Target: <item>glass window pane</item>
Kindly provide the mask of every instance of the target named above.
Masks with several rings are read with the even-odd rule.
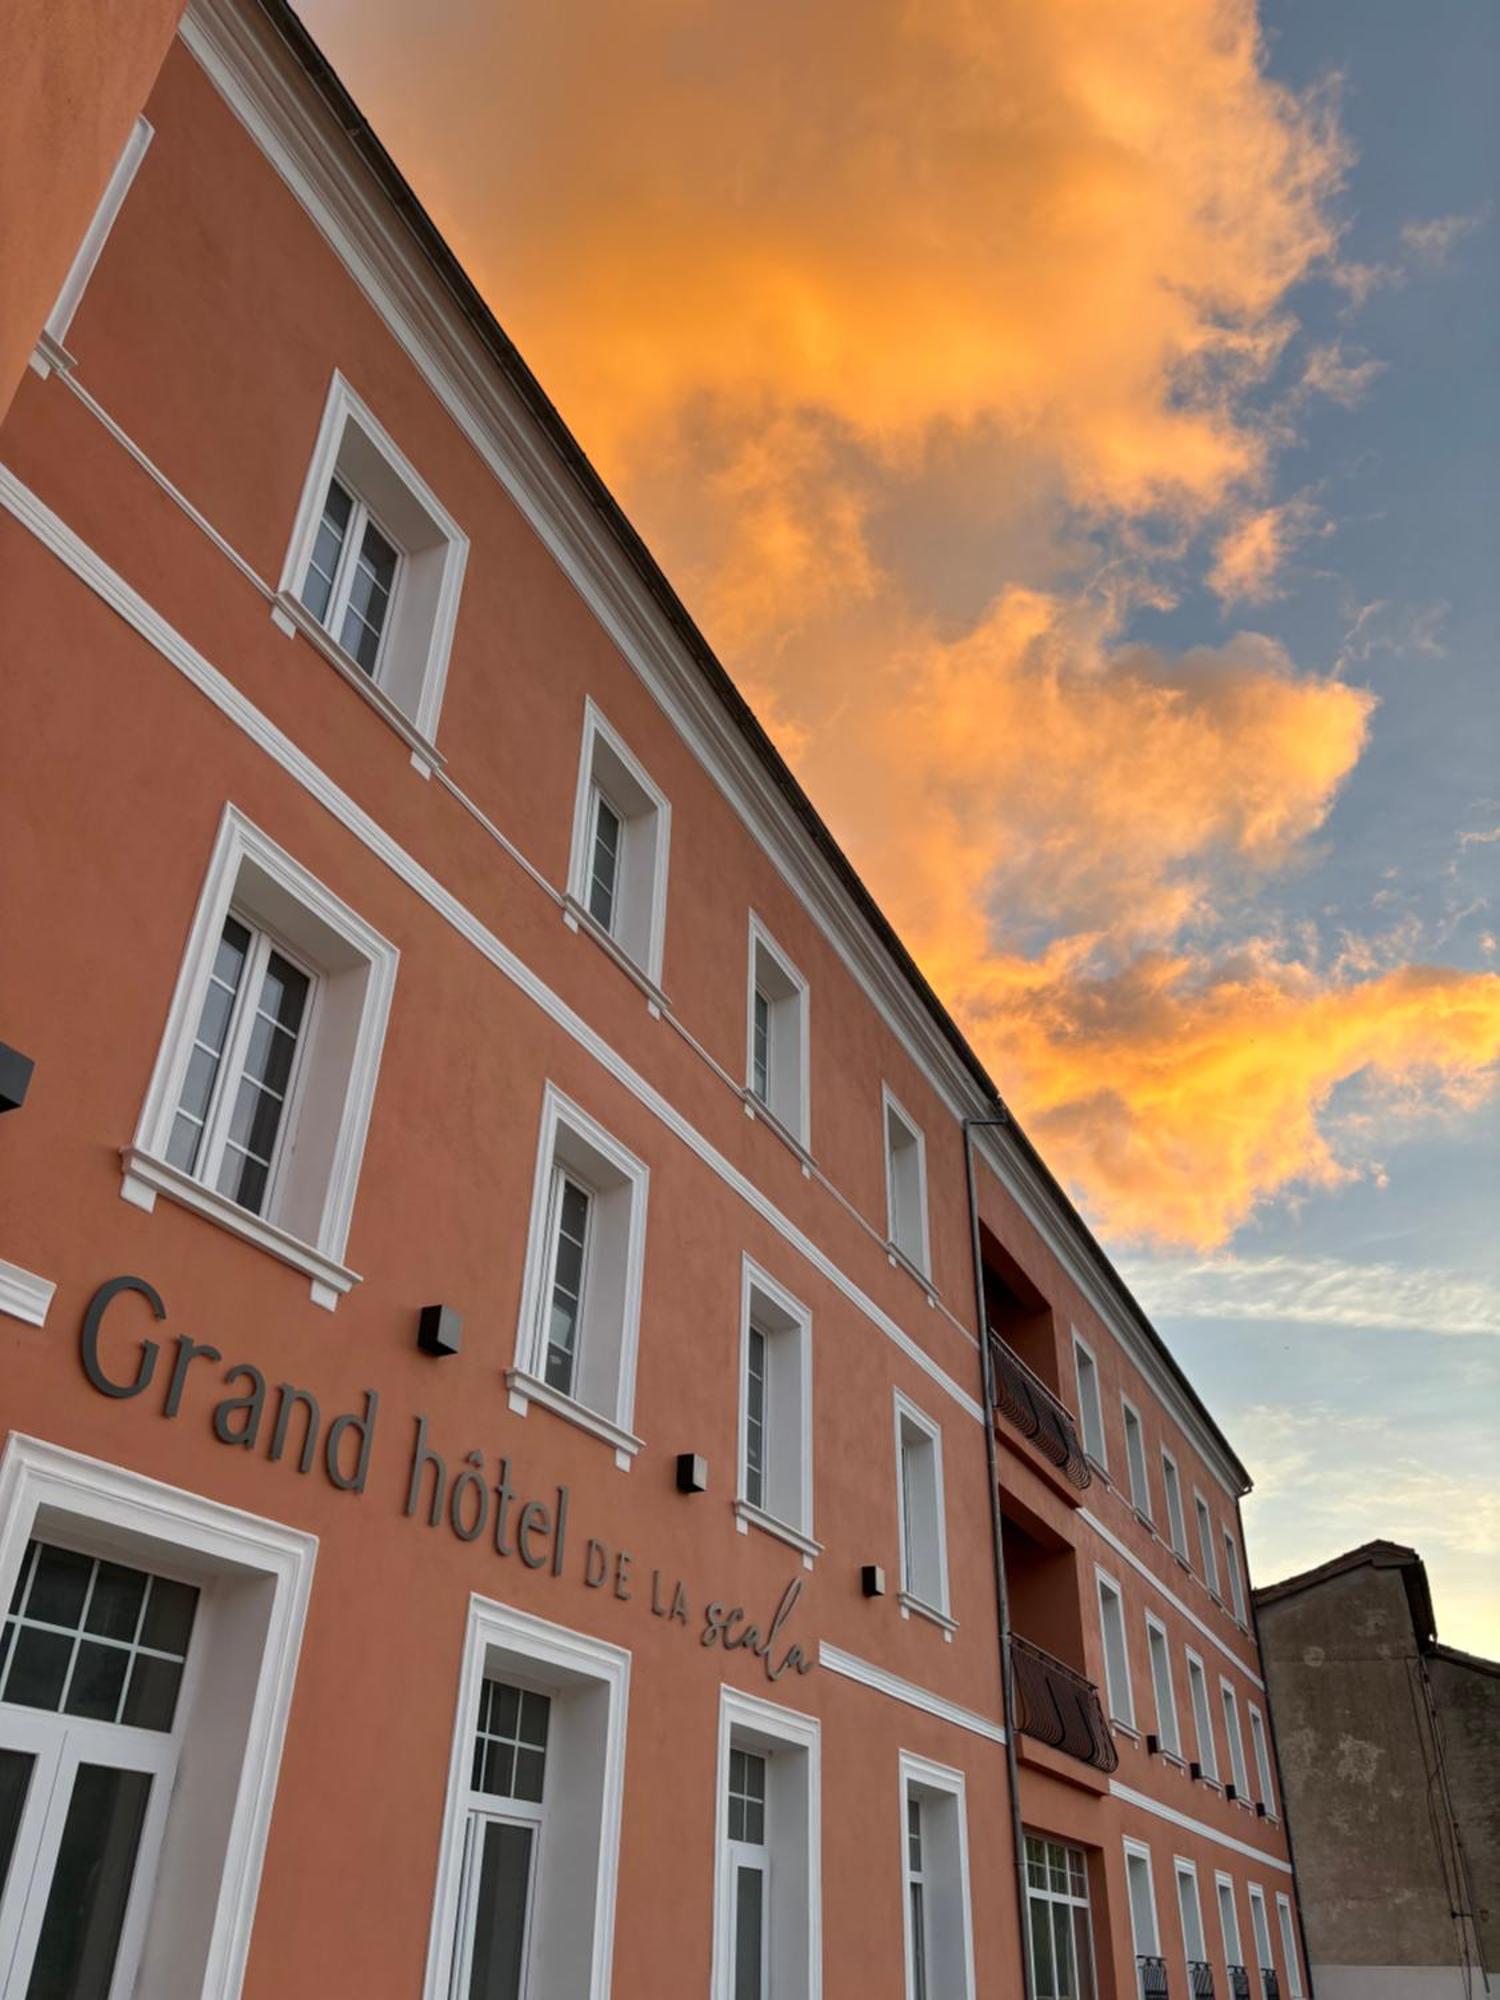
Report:
[[[172,1727],[183,1670],[180,1662],[138,1653],[135,1659],[123,1713],[121,1719],[126,1725],[166,1732]]]
[[[219,1190],[252,1213],[259,1214],[263,1208],[269,1176],[266,1165],[261,1161],[231,1149],[226,1151],[219,1175]]]
[[[89,1633],[128,1641],[134,1639],[148,1579],[143,1572],[110,1562],[100,1562],[85,1623]]]
[[[4,1699],[20,1705],[55,1711],[59,1706],[74,1644],[71,1636],[23,1627],[16,1632],[4,1690]]]
[[[734,1971],[734,2000],[764,2000],[763,1942],[764,1876],[759,1868],[739,1867],[736,1872]]]
[[[24,1613],[28,1620],[76,1629],[80,1622],[94,1565],[92,1559],[72,1551],[41,1544]]]
[[[131,1655],[125,1647],[84,1641],[79,1646],[64,1705],[65,1713],[94,1720],[113,1722],[117,1717]]]
[[[0,1895],[4,1891],[26,1801],[35,1760],[32,1756],[10,1749],[0,1749]]]
[[[517,1733],[521,1742],[545,1751],[547,1743],[550,1718],[550,1697],[530,1690],[520,1691],[519,1713]]]
[[[1052,1934],[1050,1922],[1050,1905],[1042,1899],[1032,1898],[1030,1905],[1034,1984],[1036,2000],[1057,2000]]]
[[[322,621],[326,617],[351,510],[351,498],[335,479],[330,485],[302,593],[303,602],[316,618]]]
[[[151,1785],[149,1774],[84,1764],[78,1767],[27,1991],[27,2000],[107,2000]]]
[[[909,1888],[911,1933],[913,2000],[927,2000],[928,1993],[924,1890],[921,1882],[912,1882]]]
[[[186,1654],[194,1622],[199,1592],[195,1586],[154,1575],[139,1643],[155,1650],[182,1656]]]
[[[515,1774],[513,1796],[519,1800],[538,1804],[542,1801],[545,1764],[543,1754],[534,1748],[521,1746],[515,1752]]]
[[[492,1820],[484,1826],[467,2000],[519,2000],[524,1967],[526,1919],[534,1834],[531,1828]]]

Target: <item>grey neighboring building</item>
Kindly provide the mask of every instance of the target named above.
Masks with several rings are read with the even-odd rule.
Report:
[[[1254,1594],[1314,1990],[1319,2000],[1476,2000],[1500,1984],[1500,1665],[1438,1644],[1426,1569],[1413,1549],[1378,1540]]]

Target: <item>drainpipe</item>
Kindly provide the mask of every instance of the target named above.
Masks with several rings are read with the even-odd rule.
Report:
[[[972,1134],[976,1128],[1008,1126],[1009,1118],[1003,1116],[964,1120],[965,1163],[979,1339],[996,1595],[998,1614],[1002,1700],[1018,1920],[1018,1939],[1022,1963],[1023,1991],[1029,1997],[1033,1992],[1028,1940],[1029,1918],[1022,1820],[1019,1792],[1009,1601],[1003,1549],[1003,1529],[998,1477],[998,1457],[995,1427],[994,1369],[985,1309],[977,1182]]]

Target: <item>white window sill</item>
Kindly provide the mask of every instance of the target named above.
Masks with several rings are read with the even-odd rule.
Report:
[[[1205,1773],[1201,1773],[1195,1782],[1202,1784],[1222,1797],[1223,1791],[1223,1785],[1217,1777]]]
[[[1138,1520],[1151,1536],[1153,1540],[1159,1539],[1156,1534],[1155,1525],[1150,1515],[1137,1505],[1133,1505],[1133,1510]]]
[[[733,1504],[740,1533],[747,1532],[750,1526],[786,1543],[802,1553],[805,1568],[811,1569],[817,1556],[823,1552],[824,1545],[793,1527],[771,1515],[742,1498],[737,1498]]]
[[[1164,1762],[1183,1772],[1186,1772],[1186,1761],[1179,1751],[1175,1751],[1161,1745],[1157,1753]]]
[[[889,1237],[886,1242],[886,1249],[889,1262],[895,1267],[903,1269],[924,1291],[929,1307],[936,1307],[937,1295],[930,1276]]]
[[[44,330],[39,336],[35,348],[29,358],[29,364],[43,381],[54,371],[63,374],[72,374],[76,369],[76,360],[68,350]]]
[[[562,897],[563,919],[573,931],[585,933],[611,958],[644,995],[654,1019],[670,1011],[670,1003],[663,992],[641,967],[570,891]]]
[[[812,1157],[803,1143],[747,1085],[741,1087],[740,1095],[747,1116],[764,1124],[798,1159],[801,1164],[804,1177],[811,1178],[813,1171]]]
[[[1174,1560],[1189,1576],[1194,1574],[1189,1561],[1182,1553],[1174,1547],[1171,1551]]]
[[[1085,1446],[1085,1457],[1088,1464],[1106,1488],[1113,1490],[1113,1483],[1106,1465],[1097,1458]]]
[[[312,1301],[330,1311],[360,1280],[359,1275],[263,1217],[257,1216],[174,1167],[132,1145],[121,1150],[124,1169],[120,1196],[150,1214],[158,1195],[162,1195],[194,1211],[303,1273],[310,1277]]]
[[[1139,1748],[1143,1740],[1134,1722],[1125,1720],[1110,1714],[1109,1723],[1111,1730],[1124,1736]]]
[[[39,1328],[44,1327],[57,1282],[49,1280],[6,1261],[0,1259],[0,1313]]]
[[[554,1389],[542,1379],[514,1367],[505,1373],[510,1408],[516,1414],[524,1417],[533,1402],[611,1445],[620,1471],[629,1471],[634,1456],[643,1448],[643,1440],[607,1418]]]
[[[915,1615],[942,1628],[946,1642],[951,1643],[952,1637],[958,1628],[957,1622],[943,1610],[929,1604],[903,1589],[897,1595],[903,1619]]]
[[[273,598],[271,615],[274,623],[288,636],[302,635],[381,716],[410,749],[413,765],[423,777],[429,777],[434,769],[445,768],[446,759],[433,743],[418,731],[405,713],[375,682],[290,591],[282,590]]]

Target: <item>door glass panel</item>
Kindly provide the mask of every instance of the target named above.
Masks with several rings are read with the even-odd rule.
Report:
[[[484,1827],[468,1996],[468,2000],[519,2000],[524,1966],[525,1930],[534,1836],[533,1827],[491,1820]]]
[[[108,2000],[151,1784],[150,1774],[81,1764],[75,1780],[25,2000]]]
[[[25,1804],[35,1760],[31,1755],[5,1748],[0,1751],[0,1894],[4,1890]]]
[[[734,1985],[734,2000],[764,2000],[763,1944],[764,1873],[756,1867],[739,1866],[736,1871]]]

